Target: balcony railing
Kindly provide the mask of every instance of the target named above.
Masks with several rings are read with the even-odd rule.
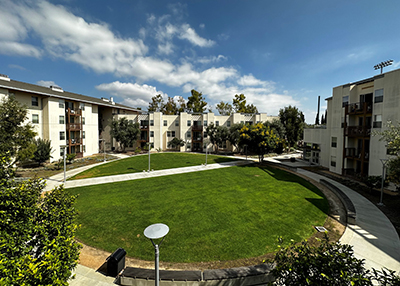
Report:
[[[66,124],[67,130],[80,130],[82,129],[82,125],[79,123],[68,123]]]
[[[351,103],[346,106],[347,112],[349,114],[354,114],[367,113],[371,113],[372,111],[372,102],[359,102],[355,103]]]
[[[368,160],[369,156],[369,153],[367,152],[366,151],[363,155],[362,153],[362,149],[360,148],[345,148],[345,157],[351,159],[361,159]]]
[[[367,126],[347,126],[345,130],[345,135],[347,136],[362,137],[366,137],[370,136],[371,130],[371,128]]]
[[[82,144],[82,140],[81,138],[78,138],[74,139],[67,139],[66,142],[67,145],[78,145]]]

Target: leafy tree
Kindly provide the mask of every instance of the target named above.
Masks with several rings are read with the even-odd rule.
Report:
[[[179,96],[177,100],[177,104],[178,112],[179,113],[185,112],[187,109],[185,99],[183,97]]]
[[[301,138],[302,140],[305,119],[303,113],[296,108],[289,105],[290,106],[283,108],[285,109],[280,109],[279,114],[279,118],[281,122],[285,129],[285,136],[289,146],[289,151],[291,146],[294,146]]]
[[[161,94],[159,94],[151,98],[152,101],[149,104],[148,111],[151,112],[162,112],[164,105],[164,100]]]
[[[240,131],[244,125],[245,124],[239,123],[238,123],[231,125],[231,127],[229,129],[229,134],[228,139],[231,144],[237,149],[235,150],[239,150],[240,144],[239,146],[240,138]]]
[[[377,271],[373,269],[372,273],[364,267],[364,261],[360,259],[355,258],[352,246],[348,245],[343,245],[337,242],[330,242],[327,236],[322,240],[318,240],[316,245],[311,245],[309,241],[304,241],[300,244],[292,244],[287,247],[280,247],[273,261],[277,265],[271,272],[277,278],[273,285],[330,285],[334,286],[353,285],[400,285],[400,278],[396,275],[394,271],[388,270]],[[374,280],[380,284],[374,283]]]
[[[282,139],[285,138],[285,129],[283,125],[280,121],[279,119],[273,119],[272,121],[268,121],[263,124],[271,128],[272,129],[274,133],[278,135],[278,137]],[[278,154],[282,154],[286,145],[286,141],[281,139],[273,151],[277,153]]]
[[[162,109],[162,113],[166,115],[174,115],[178,114],[178,110],[177,105],[172,97],[168,97],[167,103],[165,103]]]
[[[14,164],[16,160],[22,161],[31,158],[33,155],[34,149],[31,143],[36,134],[33,129],[33,126],[29,123],[24,123],[28,119],[27,115],[27,111],[26,107],[22,105],[13,97],[7,97],[0,100],[0,154],[7,154],[12,159],[9,163]]]
[[[219,114],[224,116],[231,115],[233,112],[233,108],[231,104],[221,101],[220,103],[216,105],[217,111],[218,109]]]
[[[52,158],[51,154],[54,150],[51,146],[51,142],[50,140],[38,138],[39,139],[34,139],[33,141],[36,147],[36,149],[34,152],[33,156],[33,160],[39,164],[41,164]]]
[[[207,103],[205,100],[205,99],[202,94],[193,89],[192,91],[191,89],[191,95],[192,96],[188,97],[188,101],[186,105],[188,111],[190,112],[199,113],[203,113],[206,109]]]
[[[387,178],[389,181],[394,183],[397,187],[398,190],[400,187],[400,156],[396,156],[398,157],[391,159],[388,163],[388,169],[387,167],[388,173],[388,178]]]
[[[175,136],[171,141],[168,142],[167,146],[170,147],[178,149],[179,147],[183,147],[185,145],[185,141],[181,139],[176,138]]]
[[[265,154],[271,151],[282,141],[274,131],[267,126],[262,123],[258,123],[255,125],[244,125],[240,131],[240,145],[247,145],[249,150],[257,154],[260,162],[262,162]]]
[[[126,147],[132,145],[136,142],[137,138],[140,133],[140,128],[138,123],[133,123],[128,121],[127,117],[122,117],[122,118],[115,120],[114,118],[111,122],[111,133],[110,131],[111,136],[115,138],[118,143],[120,144],[122,151],[126,151],[125,150]]]
[[[206,131],[208,136],[211,144],[213,144],[217,154],[218,154],[219,145],[221,145],[229,139],[229,131],[227,127],[223,126],[216,126],[212,123],[211,123],[207,126]]]
[[[246,105],[246,98],[244,94],[236,95],[238,94],[236,94],[233,100],[233,107],[235,112],[242,113],[258,113],[257,107],[252,104],[248,105]]]
[[[0,285],[68,285],[68,280],[77,264],[79,257],[80,244],[75,241],[75,234],[78,226],[76,222],[77,213],[74,207],[75,197],[71,195],[61,187],[57,188],[50,192],[42,194],[45,185],[44,181],[39,179],[26,181],[19,183],[14,182],[11,170],[7,167],[11,159],[3,155],[0,159],[0,226]]]

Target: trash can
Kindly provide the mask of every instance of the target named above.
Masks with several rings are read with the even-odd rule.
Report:
[[[123,248],[119,248],[107,258],[107,275],[109,276],[116,277],[120,272],[122,270],[125,268],[125,260],[126,252]]]

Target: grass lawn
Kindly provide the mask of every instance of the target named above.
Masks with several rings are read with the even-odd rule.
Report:
[[[141,155],[139,156],[135,156],[95,167],[81,173],[69,179],[72,180],[114,175],[132,173],[141,172],[148,169],[148,155]],[[204,164],[205,162],[205,154],[175,153],[156,153],[151,155],[151,169],[158,170],[199,165]],[[236,161],[239,159],[235,159],[221,156],[211,155],[207,155],[207,164],[219,163],[231,161]]]
[[[142,233],[148,225],[155,223],[165,223],[171,228],[163,243],[160,260],[167,262],[192,262],[226,260],[254,257],[276,250],[276,240],[278,236],[299,241],[310,236],[315,232],[312,226],[324,224],[329,206],[327,201],[321,192],[308,182],[296,176],[280,170],[267,167],[258,167],[253,165],[227,168],[108,184],[69,189],[74,194],[79,194],[76,205],[79,212],[79,222],[81,226],[77,237],[86,244],[112,252],[119,247],[125,248],[128,256],[152,261],[154,257],[154,249],[150,241]]]

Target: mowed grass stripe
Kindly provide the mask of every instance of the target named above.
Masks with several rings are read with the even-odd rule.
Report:
[[[280,170],[264,167],[246,166],[228,168],[109,184],[98,186],[92,186],[70,189],[74,194],[79,194],[76,206],[79,212],[79,221],[82,225],[77,237],[85,243],[111,252],[120,247],[124,248],[129,256],[152,261],[155,252],[148,239],[143,236],[143,230],[149,225],[155,223],[166,223],[170,228],[170,232],[163,243],[161,260],[168,262],[191,262],[240,259],[259,256],[276,249],[276,240],[278,236],[299,241],[312,235],[314,225],[323,225],[329,208],[327,201],[319,190],[305,180]]]
[[[94,167],[78,174],[69,179],[72,180],[90,178],[132,173],[141,172],[144,170],[148,170],[148,155],[142,155],[138,156],[134,156],[125,159],[109,162],[109,163]],[[156,153],[151,155],[151,169],[159,170],[200,165],[205,163],[205,154],[175,153]],[[238,159],[214,155],[207,155],[207,164],[219,163],[233,161],[237,161]]]

